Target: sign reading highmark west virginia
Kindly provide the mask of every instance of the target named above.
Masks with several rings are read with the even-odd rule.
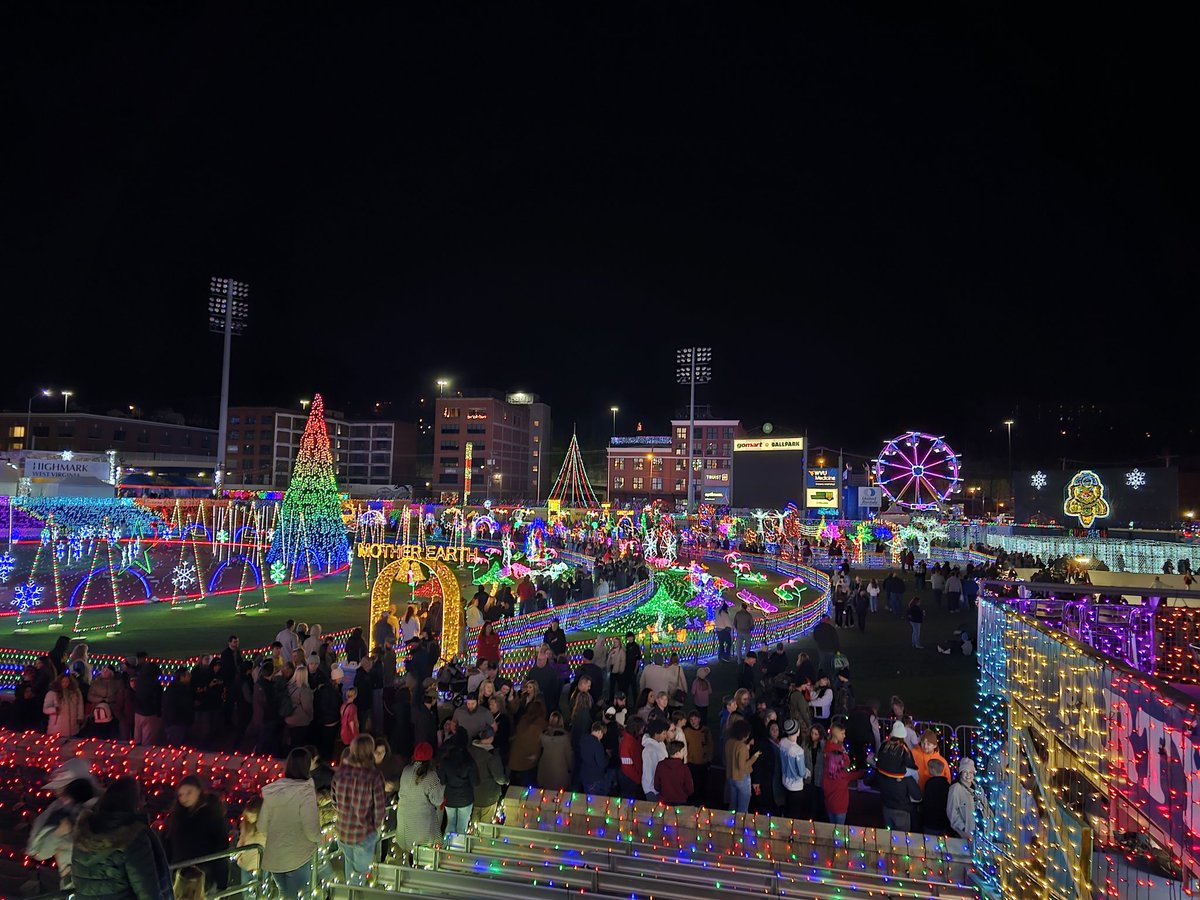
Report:
[[[25,477],[40,479],[84,478],[91,477],[108,482],[111,476],[110,464],[105,460],[65,460],[60,457],[42,458],[26,457],[24,461]]]

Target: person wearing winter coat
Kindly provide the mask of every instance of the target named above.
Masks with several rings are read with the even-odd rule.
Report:
[[[473,822],[492,823],[504,789],[509,781],[499,754],[495,748],[495,729],[486,726],[470,746],[469,751],[478,771],[479,781],[475,789],[474,804],[471,816]]]
[[[447,819],[444,836],[448,838],[452,834],[465,835],[468,831],[475,800],[475,791],[481,780],[480,773],[467,747],[468,737],[466,731],[460,728],[448,740],[438,767],[438,774],[445,787],[445,804]]]
[[[612,779],[613,771],[609,766],[609,760],[603,743],[607,730],[606,724],[602,720],[590,724],[589,732],[580,739],[576,765],[578,783],[586,794],[607,795],[612,788]]]
[[[72,737],[78,734],[84,725],[85,707],[83,697],[75,680],[71,675],[65,674],[58,677],[56,686],[47,691],[43,704],[43,713],[48,717],[47,734]]]
[[[315,786],[311,777],[312,759],[307,750],[297,747],[288,755],[283,777],[264,786],[262,792],[263,803],[256,826],[263,843],[262,868],[269,873],[283,897],[295,897],[309,888],[312,876],[312,861],[321,837],[319,806]]]
[[[485,622],[481,627],[480,633],[477,639],[476,652],[478,660],[485,660],[498,668],[501,658],[501,652],[500,635],[495,630],[491,622]]]
[[[712,687],[709,678],[712,670],[707,666],[700,666],[697,670],[696,675],[691,687],[691,693],[694,704],[703,722],[707,723],[708,717],[708,708],[711,701]]]
[[[550,714],[547,727],[541,737],[542,750],[538,765],[537,778],[537,786],[550,790],[569,790],[574,761],[569,732],[564,729],[564,721],[561,713],[556,711]]]
[[[654,779],[657,766],[668,756],[665,743],[671,727],[664,719],[651,719],[646,726],[646,731],[642,738],[642,790],[647,800],[654,802],[658,800]]]
[[[431,843],[440,836],[441,811],[444,798],[444,786],[432,763],[433,747],[429,742],[421,742],[414,746],[412,763],[404,769],[400,777],[397,796],[397,828],[394,847],[406,858],[418,844]]]
[[[542,736],[547,726],[548,720],[545,704],[539,699],[534,699],[527,707],[516,723],[512,738],[508,759],[510,782],[522,786],[530,786],[534,781],[542,751]]]
[[[881,775],[875,782],[881,799],[883,816],[885,826],[893,830],[911,832],[913,804],[922,802],[922,794],[914,777],[910,773],[898,779]]]
[[[296,668],[287,685],[287,692],[292,704],[292,710],[283,721],[288,728],[292,747],[303,746],[307,744],[311,735],[314,716],[314,695],[309,683],[309,673],[307,667],[301,666]]]
[[[700,712],[697,708],[688,714],[686,726],[678,737],[686,742],[687,765],[690,771],[697,792],[703,791],[708,781],[708,772],[714,757],[715,748],[712,733],[702,717]],[[698,794],[694,794],[692,799],[699,800]]]
[[[198,776],[190,775],[180,780],[163,835],[168,859],[172,864],[220,852],[229,847],[229,826],[225,816],[225,805],[219,796],[208,790]],[[204,872],[206,884],[223,890],[228,884],[229,865],[227,860],[219,860],[200,865]]]
[[[947,814],[951,828],[957,836],[969,842],[973,839],[976,806],[983,807],[983,796],[976,790],[975,779],[975,766],[972,758],[964,757],[959,763],[959,777],[950,787],[947,802]]]
[[[670,805],[679,805],[686,804],[695,791],[695,787],[691,772],[682,758],[686,745],[680,740],[670,740],[664,745],[667,757],[659,762],[655,769],[654,784],[657,801]]]
[[[853,769],[850,759],[846,753],[844,744],[846,732],[840,721],[835,720],[830,728],[829,739],[825,745],[822,778],[822,787],[827,815],[831,823],[845,825],[848,811],[850,782],[863,778],[863,769]]]
[[[97,798],[93,781],[86,778],[77,778],[63,786],[55,800],[33,823],[26,851],[29,856],[40,861],[54,858],[60,881],[60,889],[69,889],[75,824],[82,811],[94,807]]]
[[[619,639],[612,639],[605,658],[605,667],[609,674],[608,703],[612,703],[619,686],[625,683],[626,652],[625,647]]]
[[[125,776],[112,783],[92,809],[82,811],[75,826],[71,873],[75,898],[91,900],[174,900],[171,875],[165,852],[156,832],[150,828],[146,815],[138,811],[139,787],[133,776]]]

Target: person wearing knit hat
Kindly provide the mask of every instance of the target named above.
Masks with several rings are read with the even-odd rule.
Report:
[[[444,786],[432,762],[434,748],[428,741],[421,741],[413,748],[413,762],[405,768],[400,777],[397,790],[395,851],[400,857],[401,864],[407,864],[411,853],[416,845],[430,843],[441,837],[441,809],[444,798]]]
[[[879,775],[894,779],[902,779],[911,771],[916,776],[916,765],[906,739],[907,729],[902,721],[896,720],[893,724],[887,738],[880,748],[876,757],[876,770]]]
[[[785,813],[792,818],[804,818],[807,805],[804,799],[805,781],[811,781],[811,774],[808,770],[804,748],[797,742],[801,730],[799,722],[790,718],[784,721],[782,729],[782,737],[778,745],[781,780],[786,796]]]
[[[901,720],[896,720],[892,725],[889,736],[892,738],[897,738],[903,740],[907,738],[907,730],[904,724]]]
[[[950,787],[947,803],[947,813],[952,830],[961,838],[970,842],[973,836],[976,809],[984,806],[982,794],[975,788],[975,765],[971,757],[964,757],[959,762],[957,779]]]

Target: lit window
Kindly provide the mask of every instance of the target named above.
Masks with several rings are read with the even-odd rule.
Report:
[[[634,476],[632,480],[632,486],[633,490],[642,490],[644,486],[644,480],[642,477],[638,477]]]
[[[461,417],[461,410],[457,407],[443,407],[443,417],[449,419],[457,419]]]
[[[613,484],[614,490],[620,490],[624,488],[625,480],[623,476],[618,476],[613,479]]]
[[[686,492],[685,480],[681,479],[677,479],[675,483],[675,492]]]
[[[660,477],[653,477],[651,480],[651,488],[653,491],[657,491],[661,492],[663,488],[663,479]]]
[[[621,471],[625,469],[625,458],[618,458],[613,461],[613,466],[614,470]]]
[[[487,418],[487,414],[485,408],[468,408],[466,418],[469,420],[482,420]]]
[[[634,471],[644,471],[645,467],[645,459],[638,458],[633,461],[634,463],[633,467]]]

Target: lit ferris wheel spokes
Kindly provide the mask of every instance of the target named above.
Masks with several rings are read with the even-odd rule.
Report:
[[[875,462],[876,482],[894,503],[910,509],[929,509],[948,499],[952,493],[960,490],[959,461],[957,454],[941,437],[918,432],[910,432],[896,437],[886,443]]]

